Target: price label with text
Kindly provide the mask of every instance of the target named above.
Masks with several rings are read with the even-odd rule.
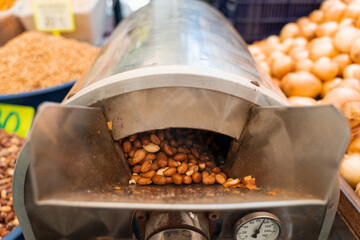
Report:
[[[37,30],[41,31],[52,32],[70,32],[75,30],[74,15],[72,8],[71,1],[69,0],[35,0],[33,3],[34,13],[34,17],[35,23]]]
[[[26,106],[21,106],[6,104],[0,104],[0,128],[5,129],[6,132],[10,133],[14,133],[22,137],[26,137],[31,125],[34,115],[35,111],[34,108]]]

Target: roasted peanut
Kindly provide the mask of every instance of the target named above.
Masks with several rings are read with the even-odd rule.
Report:
[[[205,162],[210,160],[210,158],[206,153],[205,155],[204,153],[200,155],[200,161],[201,161]]]
[[[227,179],[227,175],[223,172],[219,172],[221,173],[217,173],[221,175],[226,179]]]
[[[136,148],[141,148],[142,146],[142,145],[141,141],[137,139],[137,140],[134,141],[133,144]]]
[[[216,182],[220,184],[224,184],[226,182],[226,178],[221,174],[219,173],[217,174],[216,174],[215,178]]]
[[[130,180],[134,180],[136,181],[142,176],[137,175],[132,175],[130,178]]]
[[[153,164],[152,162],[151,170],[157,171],[159,168],[158,164],[155,162]]]
[[[149,171],[144,173],[141,173],[141,177],[147,178],[151,178],[155,176],[156,175],[156,171],[152,170]]]
[[[180,166],[177,167],[177,171],[179,174],[183,174],[187,171],[188,167],[188,164],[186,162],[182,162]]]
[[[163,130],[158,130],[157,133],[157,135],[160,139],[162,142],[164,139],[164,134]]]
[[[135,135],[131,135],[129,138],[129,141],[132,142],[136,140],[137,138],[137,134],[133,134]]]
[[[169,184],[173,183],[172,177],[166,177],[166,183]]]
[[[210,176],[211,176],[215,177],[216,175],[216,173],[212,172],[211,171]]]
[[[179,153],[183,153],[187,154],[190,153],[190,150],[185,147],[181,146],[182,147],[178,147],[177,150]]]
[[[149,160],[153,161],[154,160],[156,159],[156,155],[152,153],[147,153],[145,157],[144,161]]]
[[[181,163],[172,159],[168,159],[168,166],[171,167],[176,167],[177,168],[180,164]]]
[[[160,168],[166,167],[168,163],[166,154],[162,152],[159,152],[157,156],[157,163]]]
[[[221,172],[221,169],[218,167],[214,167],[212,170],[213,173],[217,173]]]
[[[192,158],[193,159],[189,159],[189,164],[191,163],[195,165],[199,162],[196,160],[196,159]]]
[[[159,146],[152,143],[147,144],[149,145],[143,145],[143,149],[148,152],[150,153],[154,153],[159,151],[160,149],[160,147]]]
[[[148,134],[142,134],[140,137],[141,142],[143,145],[147,145],[150,144],[150,138]]]
[[[151,179],[147,178],[140,177],[136,182],[138,183],[136,184],[143,185],[148,185],[152,183]]]
[[[189,176],[190,176],[199,170],[199,167],[197,165],[193,165],[189,167],[185,174]]]
[[[179,161],[181,162],[186,160],[187,158],[186,154],[184,153],[176,153],[173,157],[173,158],[175,161]]]
[[[165,167],[160,169],[159,169],[156,174],[159,175],[164,176],[164,172],[170,167]]]
[[[141,171],[141,165],[135,165],[132,169],[133,172],[136,173],[140,173]]]
[[[183,175],[183,183],[186,184],[191,184],[192,183],[192,179],[191,176]]]
[[[166,139],[162,141],[159,146],[163,149],[165,145],[165,144],[169,145],[168,139],[167,141]]]
[[[172,137],[170,130],[168,129],[166,130],[165,131],[165,138],[170,141],[171,140],[173,139],[173,135]]]
[[[128,162],[131,166],[136,165],[136,162],[135,164],[132,158],[128,158]]]
[[[144,162],[141,166],[141,172],[144,173],[145,173],[151,170],[152,166],[152,161],[148,160]]]
[[[206,164],[204,162],[200,162],[198,165],[201,170],[204,170],[206,168]]]
[[[177,185],[181,185],[183,180],[181,175],[177,173],[175,173],[170,177],[172,177],[173,183]]]
[[[122,145],[122,146],[124,153],[127,153],[131,151],[132,147],[131,142],[129,141],[124,141]]]
[[[134,163],[138,163],[144,159],[146,155],[146,151],[143,149],[138,149],[135,153],[133,157],[133,159]]]
[[[169,156],[172,156],[174,153],[173,148],[172,150],[172,146],[171,148],[166,142],[163,147],[164,152]]]
[[[177,142],[177,140],[176,142],[173,138],[171,141],[170,139],[170,145],[171,147],[175,147],[175,148],[179,146]]]
[[[199,152],[195,149],[197,148],[192,147],[191,149],[191,153],[197,158],[201,157],[200,156]]]
[[[228,187],[236,185],[240,183],[240,179],[236,178],[236,179],[229,178],[229,180],[228,178],[224,184],[223,182],[223,186],[225,187]]]
[[[213,176],[206,176],[208,177],[203,177],[202,180],[203,184],[207,185],[211,185],[215,183],[215,177]]]
[[[129,157],[133,157],[135,153],[136,149],[134,148],[132,149],[131,149],[129,153],[128,152]]]
[[[158,175],[156,175],[152,177],[152,180],[154,184],[159,185],[165,185],[167,182],[166,178],[164,176]]]
[[[161,143],[161,139],[155,134],[154,133],[150,135],[150,141],[155,144],[158,145]]]
[[[215,162],[211,161],[207,161],[206,163],[205,161],[206,166],[212,168],[216,167],[216,166]]]
[[[201,174],[202,178],[210,176],[209,172],[208,171],[205,171],[201,172]]]
[[[201,174],[198,172],[194,172],[191,176],[194,183],[200,183],[202,179]]]
[[[176,173],[177,169],[174,167],[169,167],[168,169],[164,171],[164,176],[170,177],[171,176],[175,173]]]

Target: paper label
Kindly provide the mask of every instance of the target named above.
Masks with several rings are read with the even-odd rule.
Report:
[[[0,128],[5,129],[6,132],[10,133],[14,133],[22,137],[26,137],[31,126],[35,111],[34,108],[26,106],[22,106],[6,104],[0,104]]]
[[[75,30],[74,15],[72,8],[71,0],[33,0],[34,15],[34,19],[36,28],[38,31],[53,32],[70,32]]]

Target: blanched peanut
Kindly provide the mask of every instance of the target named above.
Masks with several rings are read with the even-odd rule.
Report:
[[[164,176],[156,175],[152,177],[152,180],[154,184],[159,185],[165,185],[167,182],[166,178]]]
[[[170,177],[172,177],[173,183],[177,185],[181,185],[183,180],[181,175],[177,173],[175,173]]]
[[[141,177],[147,178],[151,178],[155,176],[156,172],[157,171],[151,170],[145,173],[141,173]]]
[[[165,170],[163,174],[165,175],[163,176],[169,177],[173,175],[175,172],[176,174],[177,169],[174,167],[170,167],[166,170]]]
[[[183,174],[187,171],[188,167],[188,164],[186,162],[182,162],[180,166],[178,166],[177,171],[179,174]]]
[[[170,167],[165,167],[160,169],[159,169],[156,174],[159,175],[164,176],[164,172]]]
[[[161,148],[157,145],[152,143],[147,144],[149,145],[143,145],[143,149],[148,152],[150,153],[154,153],[159,151],[160,149]]]

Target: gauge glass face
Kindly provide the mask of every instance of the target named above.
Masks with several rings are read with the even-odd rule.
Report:
[[[278,237],[280,233],[280,229],[278,223],[272,219],[266,218],[256,218],[258,219],[253,219],[246,222],[240,225],[238,229],[237,235],[237,239],[240,240],[255,240],[253,239],[262,240],[276,240]]]

